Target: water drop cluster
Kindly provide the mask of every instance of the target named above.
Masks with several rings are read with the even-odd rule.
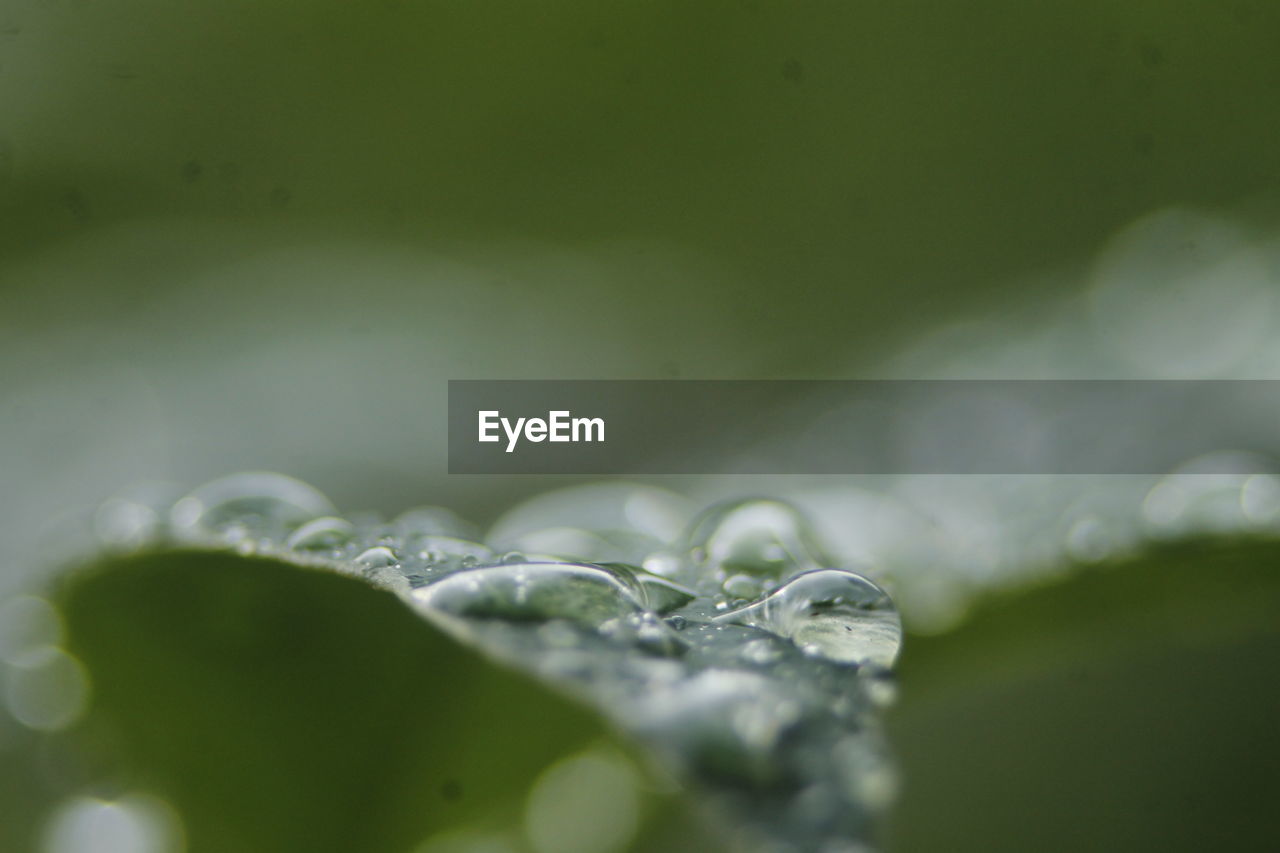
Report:
[[[302,482],[276,474],[250,473],[219,479],[167,505],[113,506],[111,515],[131,529],[102,531],[106,543],[157,543],[232,549],[353,574],[398,595],[421,615],[463,641],[576,695],[599,708],[614,724],[649,747],[665,767],[692,788],[747,850],[801,851],[868,841],[874,817],[891,803],[896,782],[878,723],[878,709],[893,698],[892,667],[901,644],[902,628],[890,596],[865,573],[834,565],[798,509],[774,499],[733,500],[695,512],[674,494],[648,487],[605,483],[516,507],[484,537],[444,508],[420,507],[390,520],[340,515],[323,495]],[[153,520],[148,537],[138,537],[139,518]]]

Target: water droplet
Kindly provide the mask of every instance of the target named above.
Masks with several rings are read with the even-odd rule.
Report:
[[[346,520],[331,516],[323,516],[305,523],[291,534],[286,541],[286,547],[294,551],[305,553],[316,553],[336,556],[340,549],[352,540],[354,533],[354,526]]]
[[[387,546],[378,545],[368,548],[356,557],[353,564],[365,579],[378,587],[400,594],[407,594],[412,584],[402,570],[401,562],[397,553]]]
[[[871,581],[856,573],[834,569],[822,569],[800,574],[755,604],[715,617],[715,621],[754,626],[788,638],[808,653],[841,662],[892,666],[901,644],[902,630],[899,615],[888,595]]]
[[[592,565],[561,563],[515,563],[474,569],[449,575],[413,592],[413,599],[433,610],[464,617],[503,619],[516,622],[563,619],[596,628],[607,620],[637,612],[641,607],[631,590],[608,571]]]
[[[394,567],[399,564],[399,558],[393,550],[386,546],[375,546],[365,550],[354,559],[354,565],[363,570],[373,570]]]
[[[685,617],[678,615],[668,617],[667,623],[674,629],[678,631],[687,627],[688,621]]]
[[[622,563],[596,563],[601,567],[613,573],[623,582],[631,586],[646,609],[661,614],[667,613],[684,606],[696,598],[696,593],[692,590],[666,578],[648,572],[633,565]]]
[[[689,552],[694,562],[710,569],[719,582],[733,575],[744,575],[779,580],[805,570],[819,567],[828,561],[824,558],[806,521],[797,509],[781,501],[765,499],[747,499],[717,505],[703,513],[692,527],[688,540]]]
[[[528,563],[528,558],[524,553],[516,551],[510,551],[501,556],[500,563],[504,565],[515,565]]]
[[[233,542],[249,537],[283,538],[287,532],[315,517],[334,514],[334,508],[322,494],[301,481],[275,473],[251,472],[224,477],[201,486],[175,504],[170,514],[174,534],[181,539],[202,540],[214,539]]]

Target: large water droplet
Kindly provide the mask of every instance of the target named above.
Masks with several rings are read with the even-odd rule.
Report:
[[[754,626],[788,638],[807,652],[835,661],[891,667],[903,641],[899,615],[888,595],[868,579],[855,573],[833,568],[801,573],[759,602],[716,617],[713,621]]]
[[[808,524],[798,510],[785,502],[766,499],[747,499],[717,505],[704,512],[692,526],[688,539],[690,558],[699,566],[711,570],[720,582],[738,575],[780,580],[807,569],[817,568],[827,562]]]
[[[364,578],[379,587],[401,594],[407,593],[410,587],[410,582],[403,572],[400,557],[395,551],[386,546],[374,546],[367,549],[357,556],[353,563]]]
[[[250,472],[218,479],[199,487],[174,505],[170,514],[174,534],[181,539],[206,540],[210,538],[234,542],[254,537],[283,538],[289,531],[311,519],[336,513],[333,507],[321,493],[301,481],[276,473]]]
[[[413,592],[413,599],[428,608],[459,616],[487,619],[494,618],[512,621],[539,621],[563,619],[596,628],[607,620],[632,613],[642,609],[631,590],[607,570],[592,565],[561,563],[517,563],[473,569],[449,575]]]
[[[354,559],[354,565],[365,571],[374,571],[386,568],[392,568],[400,564],[399,556],[391,548],[384,546],[375,546],[365,550]]]

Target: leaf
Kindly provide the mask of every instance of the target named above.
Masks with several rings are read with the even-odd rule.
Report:
[[[1123,565],[1081,572],[1062,581],[989,599],[960,628],[942,637],[911,637],[901,666],[902,700],[887,722],[907,785],[893,822],[892,849],[965,851],[1265,849],[1271,842],[1271,816],[1280,788],[1280,747],[1274,719],[1280,693],[1274,674],[1280,664],[1280,550],[1274,542],[1199,542],[1157,548]]]
[[[181,813],[191,853],[232,851],[401,853],[432,835],[462,828],[506,833],[518,825],[529,787],[544,770],[569,753],[616,741],[593,712],[461,647],[410,612],[393,596],[346,577],[262,559],[203,552],[164,552],[111,560],[70,577],[58,599],[67,624],[69,650],[83,661],[92,681],[92,707],[81,734],[90,750],[105,757],[131,789],[140,787],[168,800]],[[685,817],[674,797],[650,785],[642,800],[649,818],[639,844],[672,849],[671,833],[700,849],[715,849]]]

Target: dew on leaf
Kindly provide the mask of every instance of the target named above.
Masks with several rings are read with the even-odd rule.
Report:
[[[373,514],[338,516],[318,492],[285,476],[250,474],[222,479],[196,490],[159,516],[171,521],[156,534],[173,543],[241,549],[357,575],[393,592],[466,644],[581,697],[650,749],[667,771],[705,791],[754,849],[759,843],[820,846],[828,840],[868,838],[868,817],[886,794],[881,786],[849,792],[830,746],[843,736],[879,743],[882,735],[867,722],[894,687],[888,671],[902,637],[897,614],[884,592],[862,576],[830,568],[805,519],[791,504],[763,498],[712,505],[682,534],[686,512],[663,491],[621,484],[566,493],[510,514],[487,540],[474,540],[452,513],[431,506],[413,510],[389,522]],[[847,791],[823,804],[811,791]]]
[[[499,566],[483,567],[447,576],[413,592],[414,600],[429,609],[456,616],[523,622],[562,619],[596,627],[609,619],[629,614],[642,609],[630,590],[605,569],[583,564],[553,563],[505,563]]]
[[[837,569],[822,569],[800,574],[757,603],[717,616],[717,621],[758,627],[789,639],[807,652],[838,662],[892,666],[902,642],[902,628],[898,613],[888,595],[871,581],[856,573]]]
[[[608,570],[633,589],[638,595],[641,602],[647,609],[660,614],[668,613],[686,605],[696,598],[696,592],[682,585],[663,577],[648,572],[638,567],[623,563],[597,563],[600,567]]]
[[[363,570],[375,570],[394,567],[400,564],[399,556],[388,546],[375,546],[365,550],[356,557],[353,562],[356,567]]]
[[[320,553],[337,556],[339,550],[353,538],[354,526],[344,519],[331,516],[324,516],[310,520],[296,529],[286,540],[286,547],[298,553]]]

